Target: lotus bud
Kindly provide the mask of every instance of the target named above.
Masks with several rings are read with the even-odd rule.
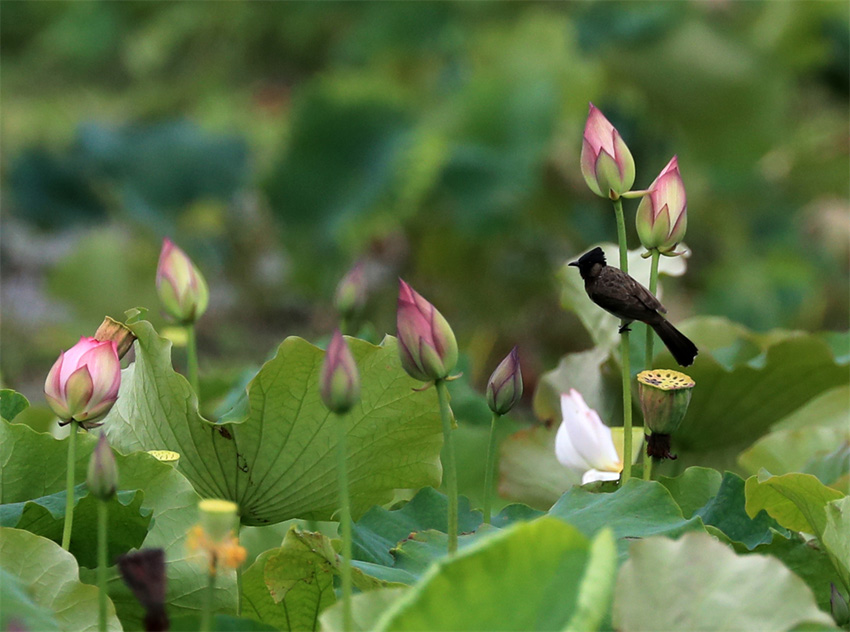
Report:
[[[589,188],[597,195],[607,198],[616,199],[632,187],[635,177],[635,163],[630,151],[617,130],[594,105],[589,104],[589,113],[584,131],[581,155],[581,171]]]
[[[458,350],[454,333],[446,320],[435,307],[400,279],[397,315],[397,325],[399,349],[402,365],[405,370],[411,377],[425,382],[446,378],[455,367],[458,357]]]
[[[685,416],[691,399],[692,390],[695,385],[694,380],[681,372],[665,369],[654,369],[641,372],[637,375],[639,397],[645,425],[653,434],[648,438],[647,449],[649,455],[662,459],[666,458],[675,459],[676,457],[670,453],[670,435],[678,428]]]
[[[362,311],[367,299],[367,285],[363,262],[356,264],[340,281],[336,289],[334,297],[334,306],[341,318],[347,320],[356,316]]]
[[[205,280],[201,273],[184,252],[167,238],[164,238],[157,269],[156,284],[158,295],[166,313],[179,322],[186,324],[193,323],[208,309],[209,291]]]
[[[523,394],[523,384],[517,348],[515,346],[510,353],[502,361],[491,375],[487,385],[486,394],[487,404],[496,415],[503,415],[510,411]]]
[[[78,343],[68,350],[60,354],[47,376],[44,389],[46,400],[51,408],[61,421],[60,425],[64,425],[73,420],[79,422],[86,428],[97,427],[95,420],[105,415],[117,400],[121,377],[120,362],[114,341],[101,341],[88,337],[81,337]]]
[[[357,402],[360,396],[360,382],[359,373],[354,359],[348,346],[339,329],[336,329],[327,350],[322,366],[320,376],[320,394],[323,402],[330,411],[337,414],[343,414],[349,411]]]
[[[838,626],[843,627],[850,623],[850,608],[847,601],[832,581],[831,583],[830,604],[831,613],[835,622]]]
[[[92,454],[89,462],[86,482],[91,495],[103,501],[108,501],[116,494],[118,481],[118,473],[114,456],[105,435],[101,433],[96,447]]]
[[[636,228],[642,244],[649,251],[655,249],[668,256],[675,256],[674,248],[683,240],[687,226],[687,200],[683,181],[681,177],[676,156],[674,156],[649,187],[648,194],[642,197],[636,215]]]
[[[136,338],[130,329],[123,324],[107,316],[99,327],[95,333],[94,338],[98,341],[115,341],[117,354],[120,359],[124,357],[129,350]]]

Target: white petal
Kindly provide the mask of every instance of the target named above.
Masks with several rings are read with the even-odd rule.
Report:
[[[602,471],[603,470],[590,469],[583,474],[582,481],[583,485],[590,482],[601,481],[614,481],[620,479],[620,472]]]
[[[579,454],[576,450],[570,437],[567,421],[563,421],[556,434],[555,449],[556,456],[559,462],[566,467],[581,472],[587,470],[590,466]]]
[[[620,460],[613,443],[610,429],[604,425],[596,412],[588,407],[580,393],[572,388],[570,393],[561,397],[564,433],[568,435],[572,448],[587,465],[585,469],[590,468],[614,471],[621,467]]]

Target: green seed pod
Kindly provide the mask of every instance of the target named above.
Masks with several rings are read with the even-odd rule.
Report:
[[[238,518],[238,505],[230,501],[218,499],[203,499],[198,505],[201,516],[201,525],[204,531],[213,542],[220,542],[229,536],[236,526]]]
[[[654,369],[641,372],[637,375],[639,397],[646,427],[656,434],[670,435],[677,429],[685,416],[691,399],[691,392],[695,384],[694,380],[681,372],[665,369]]]

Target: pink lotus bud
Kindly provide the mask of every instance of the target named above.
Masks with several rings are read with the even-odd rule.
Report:
[[[583,138],[581,157],[581,170],[587,184],[594,193],[603,197],[615,199],[631,189],[635,178],[635,166],[633,158],[627,146],[616,129],[593,104],[589,104],[589,112]]]
[[[365,273],[362,263],[357,263],[340,281],[336,289],[334,297],[334,306],[339,314],[344,319],[350,319],[359,313],[363,308],[366,302],[367,296],[367,287]]]
[[[97,445],[90,458],[86,481],[88,489],[93,496],[104,501],[110,500],[116,494],[118,482],[118,472],[114,456],[105,435],[101,434]]]
[[[194,323],[206,310],[209,298],[208,287],[202,274],[183,251],[167,238],[164,238],[158,265],[156,279],[157,291],[161,302],[167,314],[181,323]]]
[[[359,373],[354,359],[348,346],[338,328],[332,338],[325,355],[320,375],[320,392],[323,403],[332,413],[343,414],[349,411],[359,400],[360,392],[360,382]]]
[[[517,401],[521,398],[523,390],[523,383],[517,349],[515,346],[509,355],[505,357],[492,374],[487,384],[486,397],[488,405],[493,412],[498,415],[503,415],[510,411]]]
[[[446,378],[455,366],[458,358],[458,350],[455,336],[448,323],[436,308],[399,278],[400,284],[397,313],[397,332],[402,366],[411,377],[425,382]]]
[[[48,374],[45,384],[45,396],[49,405],[59,418],[66,423],[72,420],[83,422],[84,427],[93,427],[92,421],[106,414],[117,399],[121,377],[119,360],[114,340],[99,342],[95,338],[81,337],[79,342],[66,352],[61,353]]]
[[[687,226],[687,203],[685,190],[678,166],[677,158],[675,155],[649,187],[649,193],[641,199],[636,216],[636,228],[642,244],[647,250],[657,249],[663,254],[674,256],[673,250],[684,237]]]

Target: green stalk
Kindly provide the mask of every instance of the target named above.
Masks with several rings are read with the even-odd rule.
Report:
[[[631,476],[632,444],[632,414],[629,347],[629,331],[624,331],[621,336],[621,361],[622,367],[624,434],[622,482],[627,481]],[[625,224],[621,200],[616,198],[613,202],[617,225],[620,259],[620,269],[628,275],[628,254]]]
[[[338,447],[337,458],[340,504],[340,528],[342,536],[342,582],[343,604],[343,632],[349,632],[353,630],[353,623],[351,606],[352,590],[351,554],[352,546],[352,532],[348,484],[346,435],[347,429],[344,415],[337,415],[335,421],[338,428]]]
[[[237,591],[236,604],[236,616],[241,616],[242,602],[242,563],[236,569],[236,587]],[[238,541],[241,528],[241,519],[236,526],[236,536]]]
[[[98,561],[97,580],[99,591],[99,632],[106,632],[107,628],[107,566],[108,562],[107,555],[107,545],[108,505],[107,501],[98,500],[98,550],[97,555]]]
[[[443,466],[448,497],[448,552],[451,556],[457,551],[458,529],[458,500],[457,479],[454,449],[452,435],[452,421],[453,417],[449,402],[447,387],[444,380],[438,379],[435,383],[439,401],[444,439],[443,455],[445,460]]]
[[[484,523],[491,524],[491,497],[496,458],[496,428],[497,420],[501,416],[493,412],[489,437],[487,462],[485,476],[484,499],[483,511],[484,515]]]
[[[201,632],[211,632],[212,628],[214,593],[216,577],[215,567],[218,560],[213,560],[212,566],[208,575],[208,582],[204,597],[204,602],[201,615],[201,624],[200,626]]]
[[[658,249],[651,250],[651,267],[649,285],[650,292],[655,296],[657,292],[658,269],[660,256]],[[654,355],[654,330],[647,324],[646,329],[645,364],[645,369],[651,369]],[[652,460],[645,449],[643,452],[643,480],[651,480]]]
[[[194,322],[186,324],[187,342],[187,368],[188,380],[197,397],[200,401],[197,347],[196,334]]]
[[[78,422],[71,419],[67,459],[66,486],[66,504],[62,542],[62,548],[67,551],[69,550],[72,530],[74,506],[74,484],[75,462],[75,447]]]

